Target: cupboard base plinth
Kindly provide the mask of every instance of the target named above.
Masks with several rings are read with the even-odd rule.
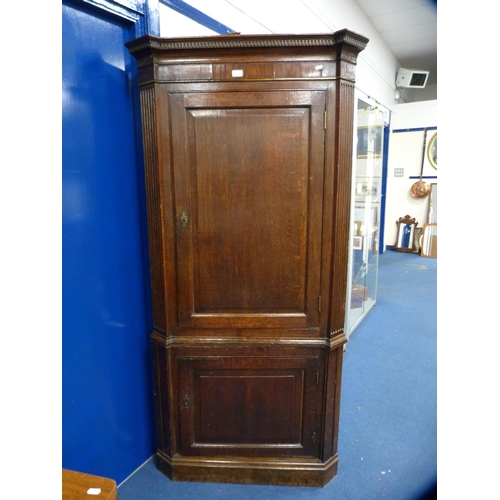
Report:
[[[337,475],[338,455],[333,457],[325,463],[315,460],[276,460],[266,459],[261,461],[253,459],[236,458],[176,457],[172,458],[159,451],[156,456],[157,468],[173,481],[186,482],[205,482],[243,484],[270,485],[300,486],[323,487]]]

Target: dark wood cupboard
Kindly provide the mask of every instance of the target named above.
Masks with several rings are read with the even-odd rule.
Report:
[[[146,178],[154,330],[152,335],[156,389],[159,467],[173,480],[322,486],[337,472],[337,444],[346,292],[354,103],[354,78],[357,56],[369,40],[360,35],[344,30],[329,35],[239,35],[170,39],[146,36],[126,44],[138,64]]]

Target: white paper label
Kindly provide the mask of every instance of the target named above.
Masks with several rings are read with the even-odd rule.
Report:
[[[234,69],[236,70],[232,70],[232,77],[243,77],[243,70],[241,69]]]
[[[99,495],[101,492],[101,488],[90,488],[87,490],[87,494],[90,495]]]

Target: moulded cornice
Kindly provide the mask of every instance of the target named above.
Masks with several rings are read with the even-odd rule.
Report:
[[[161,38],[147,35],[126,44],[131,54],[136,53],[144,49],[165,50],[221,49],[246,48],[275,48],[298,47],[332,47],[342,43],[346,43],[354,46],[362,51],[368,42],[368,38],[345,29],[332,34],[290,35],[261,35],[253,36],[234,34],[212,37],[188,38]]]

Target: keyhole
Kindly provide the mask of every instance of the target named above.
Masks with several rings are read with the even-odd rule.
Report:
[[[180,220],[181,224],[183,227],[184,228],[187,226],[188,222],[188,217],[185,211],[183,211],[180,216]]]

